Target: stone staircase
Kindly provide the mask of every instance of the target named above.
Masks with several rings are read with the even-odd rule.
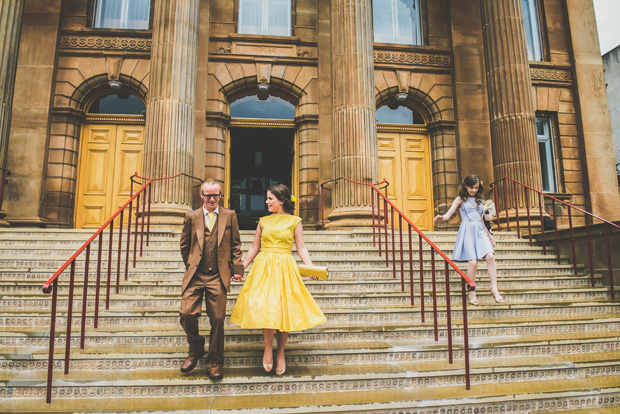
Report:
[[[330,267],[330,281],[307,281],[307,285],[327,317],[327,322],[313,329],[291,334],[287,348],[287,372],[282,378],[262,372],[262,336],[259,331],[242,330],[227,322],[225,379],[212,383],[200,365],[188,375],[178,371],[187,351],[186,340],[178,322],[179,290],[183,269],[178,248],[179,232],[157,228],[135,269],[130,268],[129,281],[121,283],[120,294],[112,295],[109,311],[104,309],[105,289],[101,292],[99,329],[93,329],[95,260],[90,265],[87,330],[84,350],[79,350],[81,298],[74,301],[72,356],[69,375],[63,375],[68,285],[68,272],[59,288],[59,315],[52,405],[44,404],[51,296],[42,293],[41,286],[93,232],[87,230],[0,230],[0,412],[150,412],[163,411],[259,413],[459,413],[620,412],[620,302],[612,302],[598,274],[595,288],[590,287],[589,275],[573,275],[570,263],[556,264],[553,250],[548,256],[510,232],[496,233],[500,289],[507,302],[497,305],[490,296],[485,264],[481,262],[477,283],[480,306],[468,308],[472,390],[465,390],[461,301],[459,278],[451,276],[454,364],[448,364],[445,298],[438,301],[439,341],[434,342],[429,251],[424,252],[425,323],[421,323],[417,242],[414,246],[415,305],[411,308],[409,294],[400,290],[401,283],[372,246],[372,234],[368,231],[305,232],[305,240],[314,262]],[[451,253],[455,232],[431,232],[427,234],[445,253]],[[82,292],[84,263],[80,261],[76,271],[76,292]],[[444,292],[443,263],[438,263],[437,290]],[[234,283],[228,306],[231,311],[242,284]],[[245,250],[249,247],[253,234],[245,231],[242,235]],[[102,269],[107,270],[106,241]],[[112,276],[115,281],[116,258],[113,254]],[[203,332],[207,333],[207,318],[202,318]]]

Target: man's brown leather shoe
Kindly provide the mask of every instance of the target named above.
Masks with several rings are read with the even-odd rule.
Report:
[[[204,354],[204,352],[194,355],[190,355],[186,358],[181,367],[180,371],[183,373],[187,373],[194,369],[198,361]]]
[[[212,364],[207,370],[208,375],[211,380],[219,380],[223,378],[223,366],[215,364]]]

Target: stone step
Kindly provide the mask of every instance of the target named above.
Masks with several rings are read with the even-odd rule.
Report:
[[[470,324],[495,323],[516,323],[520,322],[588,320],[620,317],[620,303],[611,303],[604,300],[599,302],[594,301],[587,303],[557,302],[544,304],[512,305],[507,303],[488,306],[468,306],[468,320]],[[327,320],[319,329],[327,329],[344,326],[351,328],[358,328],[362,326],[382,326],[391,329],[413,326],[421,326],[421,312],[417,305],[413,307],[405,307],[390,309],[377,308],[357,309],[323,309]],[[176,329],[178,325],[178,311],[165,312],[145,310],[141,312],[116,311],[110,310],[99,316],[99,327],[109,331],[122,331],[129,328],[135,330],[146,329],[165,330]],[[29,315],[0,315],[0,332],[9,332],[16,329],[23,330],[38,330],[47,328],[50,324],[50,318],[45,311],[43,314]],[[453,305],[451,313],[452,322],[455,326],[460,324],[462,312],[459,307]],[[65,310],[58,310],[56,328],[59,333],[66,324]],[[442,324],[447,318],[446,311],[438,305],[437,318]],[[432,322],[433,314],[432,309],[427,306],[425,310],[425,319]],[[80,322],[76,312],[72,322],[73,329],[79,328]],[[94,320],[90,315],[86,317],[86,325],[91,330]],[[229,322],[227,315],[226,327],[236,327]]]
[[[528,321],[504,323],[469,324],[469,335],[470,349],[498,347],[523,343],[531,343],[548,344],[554,341],[571,341],[580,340],[584,343],[597,339],[610,339],[615,341],[620,335],[620,318],[607,318],[603,317],[571,321],[554,320]],[[319,328],[301,332],[294,332],[289,335],[288,345],[303,348],[313,347],[327,349],[339,349],[353,342],[372,349],[396,346],[416,346],[440,350],[445,348],[447,329],[443,324],[438,326],[438,342],[434,341],[433,321],[431,317],[426,323],[415,326],[401,326],[394,330],[382,325],[366,325],[355,330],[336,327],[327,329]],[[122,353],[149,352],[187,352],[186,337],[179,324],[167,330],[111,330],[87,328],[85,339],[86,350],[92,347],[98,352]],[[0,344],[4,354],[16,354],[47,355],[49,345],[48,326],[40,330],[28,330],[0,332]],[[232,326],[226,329],[226,349],[244,351],[251,349],[260,349],[263,345],[262,333],[258,330],[244,330]],[[55,338],[55,353],[64,353],[66,338],[63,334]],[[72,350],[79,347],[79,329],[74,328],[71,340]],[[461,325],[452,327],[453,338],[462,338],[463,332]]]
[[[336,295],[328,293],[314,293],[314,299],[323,310],[341,308],[380,307],[384,308],[401,307],[409,307],[411,303],[410,293],[405,292],[376,293],[371,291],[362,293],[342,291]],[[559,302],[588,302],[605,300],[609,297],[608,288],[603,287],[599,288],[548,290],[534,290],[526,289],[508,291],[504,289],[499,289],[506,302],[511,305],[524,304],[522,305]],[[142,295],[131,297],[125,295],[121,297],[112,295],[110,302],[110,310],[143,311],[153,310],[164,311],[177,311],[180,301],[179,297],[150,297]],[[40,299],[31,295],[24,297],[4,297],[0,299],[0,312],[6,315],[18,314],[22,315],[35,312],[42,312],[51,311],[51,296],[42,294]],[[477,296],[480,303],[485,304],[494,304],[494,299],[487,290],[479,288]],[[451,304],[458,307],[461,303],[461,294],[453,291],[451,295]],[[237,294],[233,293],[228,295],[228,308],[231,312],[237,300]],[[67,309],[68,305],[67,294],[58,300],[58,309]],[[431,286],[425,293],[424,299],[427,306],[432,305]],[[438,304],[445,304],[445,292],[438,287],[439,296],[437,300]],[[73,306],[75,310],[82,310],[82,299],[73,299]],[[100,309],[105,309],[105,291],[102,290],[99,303]],[[95,301],[92,297],[87,302],[87,309],[94,309]],[[419,293],[414,298],[415,303],[419,303],[420,298]]]

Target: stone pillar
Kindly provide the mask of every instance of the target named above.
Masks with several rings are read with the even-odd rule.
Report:
[[[23,0],[18,0],[14,1],[5,1],[0,4],[0,168],[6,169],[7,152],[9,137],[10,122],[12,113],[12,104],[19,45],[19,41],[23,9]],[[3,219],[7,216],[0,208],[0,227],[7,227],[10,225]]]
[[[566,0],[567,10],[576,81],[575,86],[579,109],[576,113],[583,138],[583,149],[582,164],[587,172],[584,176],[586,180],[584,187],[587,210],[608,220],[620,220],[620,200],[618,193],[610,120],[603,66],[597,34],[593,5],[591,0]]]
[[[194,135],[196,82],[199,20],[199,0],[155,0],[153,27],[153,37],[150,76],[150,87],[148,95],[144,163],[144,175],[153,178],[167,177],[182,172],[192,175],[193,169],[193,147]],[[193,180],[182,177],[155,183],[152,192],[151,222],[157,224],[178,225],[182,223],[181,218],[192,206]]]
[[[536,189],[541,189],[542,185],[540,165],[530,73],[521,0],[481,0],[483,32],[487,72],[493,160],[493,171],[495,179],[509,177]],[[525,192],[519,188],[517,192],[520,213],[520,217],[525,217]],[[503,210],[507,207],[514,210],[514,195],[512,185],[509,185],[508,206],[504,206],[502,199],[499,208]],[[530,206],[538,206],[538,198],[530,196]]]
[[[344,177],[364,183],[374,183],[377,179],[377,163],[378,158],[376,128],[376,107],[374,87],[374,73],[371,0],[332,0],[332,25],[333,114],[332,169],[333,178]],[[368,188],[339,181],[333,188],[332,211],[329,217],[331,227],[371,226],[371,195]]]

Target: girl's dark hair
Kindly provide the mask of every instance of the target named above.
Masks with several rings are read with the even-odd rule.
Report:
[[[290,214],[293,214],[295,209],[295,203],[291,199],[291,191],[286,185],[282,184],[275,184],[267,190],[272,193],[278,200],[283,202],[283,207],[284,211]]]
[[[474,197],[477,205],[479,205],[483,200],[483,191],[484,191],[482,183],[480,179],[477,175],[471,175],[466,177],[463,182],[459,189],[459,195],[462,201],[466,201],[469,196],[470,198],[468,191],[466,187],[473,188],[477,184],[479,184],[479,188],[478,191]]]

